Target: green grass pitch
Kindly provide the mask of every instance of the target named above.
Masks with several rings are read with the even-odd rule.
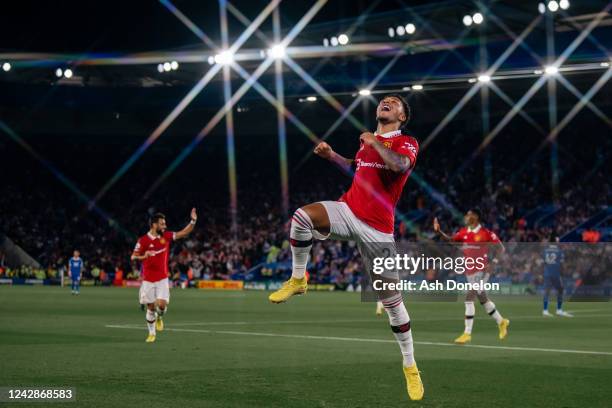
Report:
[[[566,303],[565,309],[576,313],[573,319],[541,317],[539,298],[493,298],[502,314],[511,320],[509,339],[498,341],[496,324],[478,306],[472,344],[494,347],[463,347],[449,344],[462,330],[463,302],[444,303],[406,302],[412,321],[416,356],[425,386],[425,400],[413,403],[407,397],[398,346],[394,342],[386,317],[375,317],[373,304],[362,303],[356,293],[310,293],[281,305],[270,305],[265,292],[222,292],[174,289],[165,322],[168,330],[158,334],[157,343],[145,344],[144,314],[138,309],[136,289],[110,288],[83,288],[80,296],[71,296],[69,288],[47,287],[0,287],[0,386],[72,386],[77,388],[77,402],[64,405],[73,407],[390,407],[610,407],[612,402],[612,306],[608,303]],[[58,403],[18,403],[13,406],[58,407]]]

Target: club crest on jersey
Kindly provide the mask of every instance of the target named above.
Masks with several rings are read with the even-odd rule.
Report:
[[[392,146],[392,142],[390,141],[384,141],[383,143],[385,147],[390,149]]]
[[[474,238],[475,241],[477,242],[481,240],[481,237],[478,235],[477,234]]]
[[[161,237],[160,242],[163,246],[166,242],[167,241],[163,238],[162,239]]]

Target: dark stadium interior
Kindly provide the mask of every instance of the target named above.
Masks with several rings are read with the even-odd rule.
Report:
[[[35,64],[26,60],[0,75],[0,119],[19,139],[3,131],[0,141],[2,159],[1,231],[46,267],[62,266],[75,246],[88,255],[88,262],[104,269],[132,271],[128,258],[136,236],[146,229],[147,214],[154,209],[168,214],[171,228],[182,226],[192,205],[200,209],[204,227],[198,229],[194,243],[175,247],[175,271],[183,271],[212,247],[225,249],[209,270],[213,277],[244,276],[244,272],[266,261],[271,246],[282,248],[277,258],[288,263],[287,226],[281,203],[280,160],[275,108],[251,88],[234,108],[234,123],[239,230],[230,232],[227,141],[223,120],[147,198],[148,189],[223,103],[223,82],[219,74],[98,203],[99,210],[88,208],[88,201],[117,171],[209,67],[208,62],[184,64],[175,72],[158,74],[156,64],[112,65],[79,64],[79,58],[161,50],[194,53],[204,48],[182,23],[156,2],[117,3],[123,12],[114,14],[112,6],[97,4],[84,19],[79,2],[46,2],[35,18],[24,18],[31,4],[23,1],[10,7],[8,23],[0,26],[0,47],[6,55],[16,52],[75,54],[75,75],[70,81],[56,78],[53,72],[58,63]],[[588,108],[582,109],[552,144],[542,143],[548,133],[550,116],[547,87],[541,87],[485,149],[477,151],[483,139],[483,103],[485,97],[490,130],[509,112],[510,104],[488,88],[470,100],[421,155],[398,208],[399,235],[408,240],[431,238],[431,219],[437,215],[450,230],[462,223],[457,214],[475,205],[484,208],[486,222],[506,240],[541,241],[554,232],[567,241],[581,241],[581,223],[610,212],[610,125]],[[429,29],[416,32],[415,42],[381,79],[373,95],[376,99],[389,90],[405,93],[413,112],[407,131],[422,143],[473,84],[461,79],[478,71],[483,51],[490,62],[499,57],[534,16],[530,2],[492,2],[489,6],[495,16],[512,15],[501,24],[490,24],[466,33],[463,25],[453,23],[474,6],[465,1],[427,2],[379,2],[360,1],[348,6],[346,2],[330,2],[295,41],[294,46],[316,45],[330,33],[347,29],[367,11],[372,16],[352,33],[352,41],[388,42],[386,28],[397,19],[398,10],[408,18],[431,21]],[[350,185],[350,177],[312,154],[313,142],[287,120],[287,151],[291,210],[311,201],[337,198]],[[383,52],[300,59],[296,61],[345,106],[353,103],[357,90],[372,80],[393,56]],[[283,67],[285,106],[320,137],[338,119],[339,113],[321,98],[313,104],[301,100],[315,91],[288,66]],[[504,71],[524,71],[539,67],[547,52],[546,29],[542,23],[501,66]],[[604,60],[603,45],[596,38],[609,38],[609,27],[603,24],[572,53],[571,63],[586,64]],[[327,140],[339,152],[351,158],[358,146],[359,130],[345,120]],[[565,49],[585,24],[580,18],[555,20],[555,49]],[[500,90],[516,103],[533,84],[533,74],[497,81]],[[564,74],[578,92],[585,94],[602,73],[602,69],[585,69]],[[218,19],[216,12],[203,11],[196,2],[176,2],[182,11],[207,27]],[[556,117],[563,118],[579,100],[566,87],[556,84]],[[374,126],[374,102],[364,98],[353,114],[371,130]],[[605,115],[612,111],[609,81],[590,100]],[[572,4],[574,15],[591,15],[605,6],[605,2],[585,1]],[[308,8],[311,2],[293,2],[282,19],[295,22]],[[402,86],[424,78],[433,80],[424,92],[402,92]],[[340,281],[354,254],[345,253],[341,262],[335,278],[322,278]],[[258,80],[266,89],[275,92],[272,68]],[[611,240],[609,221],[597,224],[603,240]],[[229,27],[238,33],[245,26],[230,14]],[[244,82],[236,72],[231,73],[231,87],[235,90]],[[261,39],[253,36],[244,47],[261,48]],[[257,14],[258,6],[240,8],[251,19]],[[253,72],[259,61],[244,61],[243,68]],[[271,37],[271,24],[266,21],[259,33]]]

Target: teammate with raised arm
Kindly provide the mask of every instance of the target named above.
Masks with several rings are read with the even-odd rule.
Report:
[[[298,294],[303,294],[307,292],[306,268],[313,239],[323,240],[330,239],[356,241],[363,258],[368,243],[387,243],[387,247],[394,243],[394,211],[405,184],[415,163],[418,152],[418,143],[413,137],[403,134],[401,129],[411,117],[409,107],[402,95],[392,94],[384,97],[377,106],[376,114],[377,128],[375,133],[365,132],[359,136],[360,146],[354,160],[346,158],[335,152],[328,143],[322,142],[315,147],[314,153],[348,170],[354,166],[355,171],[351,187],[338,201],[325,201],[309,204],[296,210],[292,218],[290,233],[290,241],[293,260],[291,277],[280,289],[269,296],[269,300],[274,303],[281,303]],[[409,316],[403,302],[401,293],[397,291],[377,292],[388,315],[392,331],[398,343],[403,356],[403,368],[410,400],[423,399],[424,389],[414,357],[413,342]]]
[[[479,209],[474,208],[467,211],[464,217],[465,227],[461,228],[452,237],[442,231],[437,218],[433,219],[433,228],[442,240],[463,243],[463,252],[465,257],[475,259],[480,257],[484,258],[481,269],[476,265],[465,270],[466,278],[469,283],[487,282],[490,276],[489,271],[492,263],[497,263],[496,258],[488,259],[489,248],[491,244],[499,254],[505,251],[503,245],[495,233],[487,229],[481,225],[481,213]],[[502,317],[495,305],[488,297],[484,289],[479,291],[471,290],[466,295],[465,301],[464,332],[453,341],[458,344],[465,344],[471,342],[471,337],[475,313],[474,300],[478,298],[485,311],[497,322],[500,340],[504,340],[507,336],[510,321]]]
[[[167,231],[166,220],[164,214],[158,213],[152,216],[149,223],[150,227],[149,232],[138,239],[130,260],[137,260],[142,262],[142,282],[139,293],[140,304],[146,305],[146,320],[148,328],[148,336],[145,341],[150,344],[156,340],[156,331],[163,331],[164,327],[162,317],[166,311],[169,300],[168,264],[170,245],[173,241],[187,237],[194,229],[197,219],[197,213],[194,207],[190,213],[191,220],[183,229],[177,232]]]

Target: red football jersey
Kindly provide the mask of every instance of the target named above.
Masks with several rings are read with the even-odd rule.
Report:
[[[165,231],[161,237],[153,236],[148,233],[144,236],[140,237],[133,252],[137,255],[143,255],[149,250],[155,254],[142,261],[142,271],[143,280],[150,282],[155,282],[168,278],[168,263],[170,247],[171,242],[175,240],[175,232]]]
[[[472,268],[466,268],[466,274],[472,274],[484,270],[488,264],[488,253],[490,244],[498,244],[501,242],[495,233],[479,225],[473,229],[466,227],[461,228],[453,237],[453,241],[464,243],[463,247],[462,247],[465,258],[473,258],[471,259],[481,258],[485,261],[482,262],[483,267],[481,267],[477,264]]]
[[[376,150],[372,147],[365,146],[363,142],[355,157],[356,169],[352,184],[348,191],[339,200],[344,201],[358,218],[370,226],[384,233],[393,233],[394,227],[394,210],[411,171],[404,173],[397,173],[390,170]],[[417,140],[411,136],[403,135],[400,130],[382,135],[376,135],[377,139],[388,148],[395,152],[409,157],[412,169],[415,164],[419,148]]]

